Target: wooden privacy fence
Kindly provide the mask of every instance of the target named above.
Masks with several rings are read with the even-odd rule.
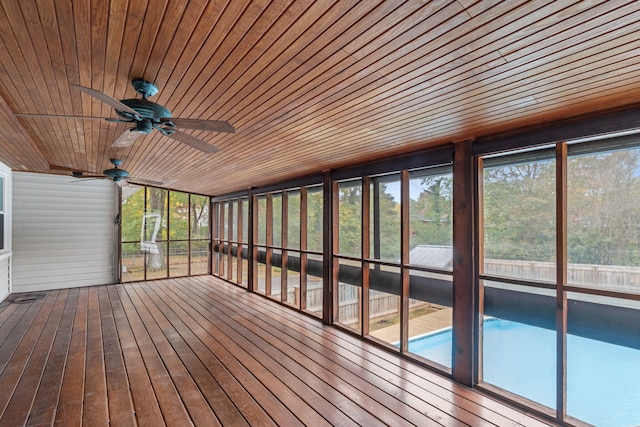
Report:
[[[567,264],[567,278],[568,284],[582,285],[600,288],[609,288],[617,290],[640,291],[640,267],[605,265],[575,264]],[[485,274],[509,277],[525,278],[533,280],[556,282],[556,276],[555,263],[551,262],[519,261],[490,259],[485,259]]]

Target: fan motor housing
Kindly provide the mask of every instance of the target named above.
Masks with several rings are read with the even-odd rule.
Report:
[[[163,118],[168,119],[172,117],[170,112],[166,107],[145,99],[126,99],[120,101],[137,112],[142,119],[147,119],[157,123]],[[119,111],[116,110],[117,114],[126,119],[132,119],[131,114]]]

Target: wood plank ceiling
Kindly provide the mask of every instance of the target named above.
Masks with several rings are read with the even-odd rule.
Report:
[[[601,110],[629,106],[640,101],[640,1],[511,0],[358,1],[354,0],[231,0],[227,1],[179,0],[44,0],[38,1],[2,0],[0,10],[0,120],[4,130],[0,139],[0,160],[14,169],[50,173],[49,164],[97,173],[110,166],[108,158],[123,159],[123,167],[136,177],[164,182],[170,188],[214,195],[275,182],[336,167],[473,137],[478,137]],[[208,155],[154,131],[127,148],[111,148],[111,144],[128,126],[99,120],[21,117],[14,114],[35,114],[116,117],[112,108],[69,86],[75,84],[97,89],[119,100],[136,97],[129,80],[139,76],[156,83],[161,91],[151,100],[169,108],[175,117],[230,121],[238,130],[235,134],[187,131],[220,149]]]

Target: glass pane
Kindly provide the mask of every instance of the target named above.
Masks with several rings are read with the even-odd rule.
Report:
[[[122,188],[121,221],[121,225],[122,233],[121,237],[123,242],[138,242],[143,239],[142,225],[145,207],[145,187],[130,185]]]
[[[323,196],[322,187],[312,187],[308,189],[307,198],[307,249],[311,251],[322,252],[323,248]]]
[[[568,314],[567,357],[567,414],[597,426],[627,426],[638,425],[640,420],[640,302],[569,293]]]
[[[180,192],[170,191],[169,194],[169,236],[170,240],[187,240],[189,237],[189,194]]]
[[[281,301],[282,277],[282,272],[280,267],[281,261],[281,251],[278,249],[274,249],[272,252],[271,279],[271,291],[270,296],[277,300]]]
[[[230,240],[235,241],[239,240],[238,239],[238,202],[239,201],[235,200],[231,202],[231,211],[230,213],[231,217],[230,222],[231,220],[231,231]]]
[[[347,326],[359,332],[361,331],[361,324],[360,320],[361,316],[361,262],[338,259],[334,259],[335,266],[338,270],[338,307],[334,310],[337,316],[337,322],[345,326]]]
[[[266,245],[266,228],[267,209],[266,196],[257,197],[256,210],[257,219],[258,221],[256,233],[256,240],[257,244],[262,245]]]
[[[400,303],[401,281],[400,268],[396,267],[383,266],[376,264],[370,264],[369,269],[369,334],[388,343],[397,344],[400,339]]]
[[[168,270],[167,255],[168,251],[167,242],[161,242],[156,244],[156,250],[147,253],[146,262],[146,272],[148,280],[168,277]]]
[[[272,197],[272,231],[273,235],[272,239],[272,245],[278,247],[282,245],[282,194],[278,193],[274,193]]]
[[[266,247],[259,247],[258,252],[257,271],[254,272],[256,283],[256,291],[260,293],[265,294],[266,290],[266,265],[265,261],[266,253]]]
[[[248,285],[248,270],[249,266],[248,261],[247,259],[242,259],[242,272],[241,283],[244,285]]]
[[[248,243],[248,233],[250,222],[248,215],[249,209],[248,199],[241,199],[242,209],[242,243]]]
[[[226,278],[227,277],[228,265],[228,258],[227,251],[228,247],[227,244],[223,244],[222,246],[221,244],[221,251],[219,259],[219,273],[220,277]]]
[[[361,217],[362,207],[362,191],[360,181],[351,181],[339,183],[339,190],[338,212],[339,216],[338,223],[338,248],[337,253],[347,256],[357,257],[361,257],[362,221]]]
[[[556,407],[556,372],[555,291],[539,289],[502,283],[484,281],[484,320],[481,327],[482,332],[482,358],[483,380],[508,391],[552,408]]]
[[[305,311],[318,317],[322,317],[323,305],[323,280],[322,269],[323,257],[320,255],[309,254],[302,257],[306,257],[306,294],[301,296],[305,301]]]
[[[555,163],[553,159],[537,158],[530,160],[520,155],[511,162],[507,156],[502,163],[492,159],[494,165],[485,167],[483,176],[484,234],[484,273],[498,276],[523,278],[544,281],[555,281]]]
[[[171,241],[169,244],[169,277],[187,276],[189,273],[188,266],[189,268],[189,253],[188,249],[189,243],[186,241]]]
[[[635,148],[608,152],[599,152],[569,157],[568,162],[568,201],[567,212],[569,220],[567,225],[568,255],[568,282],[576,285],[608,289],[625,292],[640,292],[640,149]]]
[[[295,249],[300,249],[300,191],[293,191],[288,193],[288,205],[287,218],[288,228],[287,232],[288,242],[288,248]]]
[[[288,252],[287,273],[287,294],[285,302],[296,307],[299,307],[300,295],[300,253],[296,252]]]
[[[137,243],[122,243],[122,281],[127,282],[144,280],[145,255],[140,250],[140,245]]]
[[[219,242],[214,242],[213,248],[212,259],[212,273],[215,274],[219,274],[220,263],[219,260],[220,256],[219,249],[220,245]],[[192,254],[192,263],[194,260],[194,254]],[[194,250],[193,246],[192,245],[192,250]],[[196,242],[192,242],[192,244],[194,243],[198,243]],[[193,268],[192,266],[192,270],[193,272]]]
[[[400,229],[401,219],[400,215],[401,203],[401,186],[400,175],[393,175],[381,177],[372,177],[370,187],[370,258],[400,263]]]
[[[453,289],[451,276],[414,270],[410,270],[409,331],[408,352],[429,360],[450,369],[452,365],[452,302]]]
[[[238,267],[238,257],[237,253],[238,249],[236,245],[232,245],[231,250],[231,261],[232,263],[231,268],[230,275],[229,279],[234,283],[238,283],[237,271]]]
[[[209,245],[207,241],[191,241],[191,275],[207,274],[208,272],[209,249]]]
[[[162,240],[167,240],[167,210],[168,204],[167,195],[169,191],[157,188],[147,187],[147,203],[146,210],[144,214],[143,223],[145,227],[145,238],[144,240],[151,243]]]
[[[225,240],[229,240],[229,214],[230,216],[229,207],[229,202],[225,202],[223,203],[222,204],[222,209],[221,220],[223,221],[222,226],[222,239]]]
[[[410,204],[409,208],[410,222],[410,247],[409,260],[410,264],[452,270],[452,175],[449,167],[414,171],[410,173],[409,188]]]
[[[196,195],[191,195],[191,239],[207,239],[210,237],[209,228],[209,197]]]

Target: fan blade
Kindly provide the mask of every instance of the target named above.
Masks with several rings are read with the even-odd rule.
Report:
[[[34,118],[42,118],[65,119],[82,119],[105,120],[109,120],[104,117],[84,116],[62,115],[58,115],[36,114],[30,114],[14,113],[14,115],[19,117]]]
[[[129,182],[127,180],[121,179],[123,180],[115,181],[115,183],[120,187],[125,187],[129,185]]]
[[[129,183],[133,184],[148,185],[155,186],[159,186],[163,185],[163,182],[143,179],[133,177],[129,177],[126,179]]]
[[[134,144],[135,140],[142,135],[140,132],[137,132],[133,129],[128,129],[123,132],[113,143],[110,147],[128,147]]]
[[[235,133],[236,131],[232,125],[225,121],[204,120],[194,119],[172,118],[168,119],[161,119],[161,122],[171,121],[176,127],[181,128],[185,128],[199,130],[215,131],[218,132]]]
[[[213,153],[218,151],[218,148],[207,143],[206,142],[186,133],[178,131],[176,131],[168,136],[205,153]]]
[[[89,88],[82,86],[72,84],[71,86],[82,91],[99,100],[109,105],[115,109],[119,111],[127,112],[139,117],[139,113],[134,110],[121,102],[109,96],[102,92]]]

